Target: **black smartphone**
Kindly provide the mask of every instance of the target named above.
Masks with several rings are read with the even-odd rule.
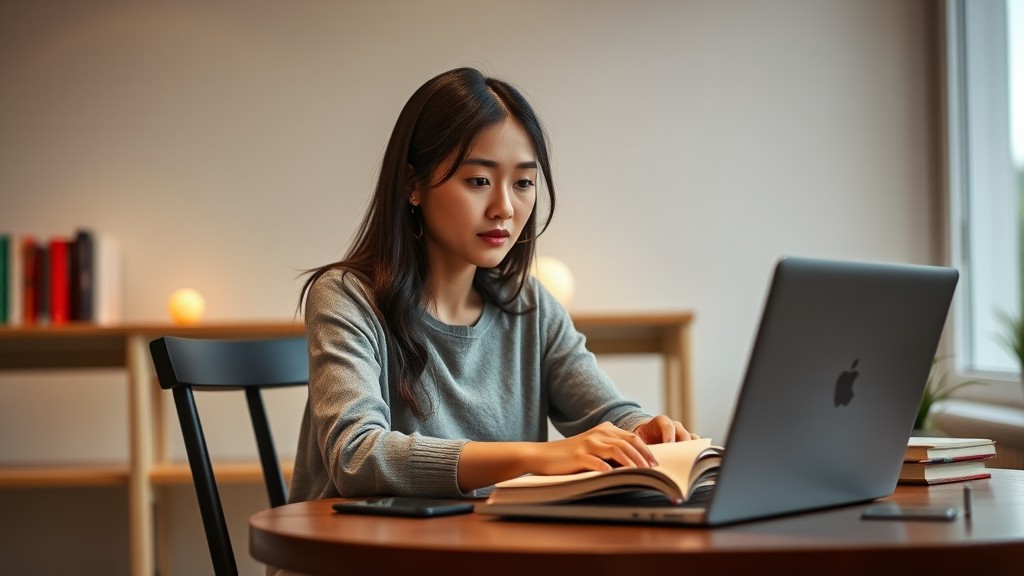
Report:
[[[339,513],[397,516],[421,518],[437,517],[469,513],[473,511],[473,503],[449,500],[408,497],[384,497],[359,500],[354,500],[335,503],[332,508]]]
[[[890,503],[880,503],[865,508],[862,514],[862,519],[909,520],[952,521],[957,517],[958,511],[955,507],[937,506],[902,506]]]

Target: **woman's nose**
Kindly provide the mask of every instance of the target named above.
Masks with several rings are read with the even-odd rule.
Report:
[[[505,189],[505,187],[498,187],[492,200],[489,210],[489,215],[491,218],[505,220],[510,219],[513,215],[513,208],[511,200],[510,191]]]

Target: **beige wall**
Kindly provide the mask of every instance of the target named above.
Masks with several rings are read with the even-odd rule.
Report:
[[[364,208],[386,138],[405,99],[428,77],[454,66],[473,65],[517,83],[534,103],[550,131],[559,205],[539,251],[567,262],[577,278],[576,311],[695,309],[695,357],[697,431],[723,440],[773,262],[783,254],[928,263],[941,259],[935,37],[932,1],[486,1],[444,0],[429,2],[27,2],[0,6],[0,230],[60,235],[84,224],[117,236],[124,248],[126,320],[165,320],[165,298],[178,286],[191,285],[206,294],[209,320],[291,318],[297,293],[296,271],[340,257]],[[14,385],[0,404],[0,460],[113,457],[123,453],[123,396],[117,385],[98,385],[101,401],[76,381],[46,387],[18,385],[18,375],[4,375],[0,385]],[[124,504],[114,496],[111,514],[93,514],[94,491],[0,491],[0,510],[16,503],[69,520],[90,516],[66,536],[98,543],[69,558],[42,557],[32,550],[55,535],[0,527],[0,555],[19,572],[71,562],[68,572],[104,574],[127,571]],[[202,573],[208,563],[190,492],[182,488],[169,496],[179,505],[171,522],[177,573]],[[625,391],[659,410],[656,362],[606,361]],[[231,488],[238,555],[246,556],[245,517],[263,504],[257,492]],[[299,400],[289,396],[274,405],[283,453],[293,450]],[[219,428],[228,438],[215,446],[217,453],[248,453],[247,425],[231,411]],[[84,448],[67,442],[85,434]]]

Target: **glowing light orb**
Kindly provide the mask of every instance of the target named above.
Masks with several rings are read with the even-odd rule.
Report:
[[[170,296],[168,300],[168,309],[173,323],[179,325],[194,325],[201,321],[205,311],[205,301],[203,297],[197,290],[190,288],[181,288],[174,291]]]

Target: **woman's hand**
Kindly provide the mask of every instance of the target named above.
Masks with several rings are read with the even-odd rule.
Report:
[[[648,447],[639,435],[617,427],[610,423],[605,422],[585,432],[566,439],[537,444],[538,452],[533,460],[532,472],[538,474],[565,474],[588,470],[608,470],[614,467],[636,467],[647,468],[657,464]]]
[[[638,426],[634,431],[646,444],[653,444],[682,441],[701,438],[698,435],[688,432],[680,422],[672,420],[667,416],[663,415],[659,415]]]
[[[573,437],[549,442],[469,442],[464,445],[459,459],[458,482],[461,490],[467,491],[483,487],[528,473],[552,475],[573,473],[590,470],[604,471],[617,467],[650,467],[658,465],[647,444],[694,439],[699,437],[686,431],[682,424],[663,416],[658,416],[637,427],[635,432],[624,430],[606,422]]]

